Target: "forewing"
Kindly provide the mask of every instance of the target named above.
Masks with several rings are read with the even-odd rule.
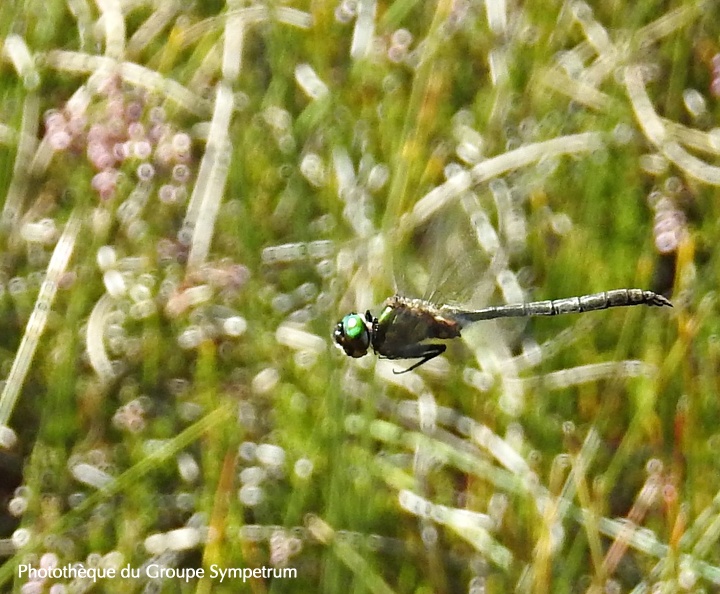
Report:
[[[491,256],[479,245],[468,214],[463,203],[454,203],[438,211],[430,221],[415,229],[407,235],[395,259],[395,276],[398,292],[403,295],[421,298],[439,305],[449,303],[466,307],[480,287],[485,286],[484,292],[487,298],[492,292],[493,280],[487,275],[491,262]]]

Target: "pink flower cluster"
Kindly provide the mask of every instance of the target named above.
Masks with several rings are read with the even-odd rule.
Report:
[[[712,79],[710,85],[710,91],[713,96],[720,99],[720,53],[713,55],[712,62]]]
[[[124,87],[118,78],[110,78],[98,91],[96,98],[85,111],[79,113],[68,106],[62,110],[49,110],[44,116],[46,140],[55,152],[67,152],[76,155],[84,154],[88,162],[97,172],[92,179],[91,186],[104,201],[113,197],[124,174],[133,171],[138,181],[151,182],[159,172],[171,176],[171,183],[162,185],[159,190],[160,199],[166,203],[180,202],[187,194],[186,187],[191,178],[192,142],[189,134],[177,130],[167,122],[165,112],[162,107],[149,105],[148,97],[138,91]]]
[[[669,198],[665,196],[659,196],[652,206],[655,212],[654,219],[653,232],[656,250],[662,254],[669,254],[675,252],[680,244],[686,237],[688,232],[685,214],[675,206],[674,202]]]

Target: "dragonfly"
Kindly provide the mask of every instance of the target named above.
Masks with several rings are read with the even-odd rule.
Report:
[[[375,318],[368,309],[364,315],[354,312],[345,315],[337,324],[333,333],[334,342],[350,357],[357,358],[366,355],[371,348],[381,358],[393,360],[402,359],[420,359],[406,369],[393,372],[399,374],[412,371],[445,352],[446,344],[431,341],[457,339],[465,327],[476,322],[501,318],[548,316],[596,311],[616,307],[642,305],[664,307],[672,307],[672,303],[665,297],[652,291],[639,289],[617,289],[602,292],[567,298],[492,306],[476,310],[464,309],[448,305],[436,305],[428,301],[395,295],[386,300],[379,316]]]

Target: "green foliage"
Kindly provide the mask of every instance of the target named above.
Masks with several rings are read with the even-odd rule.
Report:
[[[720,583],[718,550],[720,324],[714,290],[720,282],[717,191],[720,52],[718,15],[701,2],[526,3],[510,5],[454,2],[235,3],[97,3],[50,1],[0,4],[4,52],[0,67],[0,367],[0,422],[14,431],[3,470],[2,555],[0,585],[20,588],[19,565],[49,562],[139,568],[156,561],[173,568],[295,568],[297,578],[163,580],[161,591],[438,592],[712,590]],[[515,280],[529,301],[636,286],[672,296],[674,310],[629,308],[513,324],[479,323],[462,343],[411,375],[393,375],[403,362],[348,358],[331,346],[334,323],[349,310],[373,312],[395,282],[433,283],[455,272],[475,305],[503,302],[502,278]],[[148,578],[106,580],[99,591],[144,591]],[[633,71],[655,113],[644,112],[631,92]],[[494,249],[476,238],[483,219],[497,242]],[[61,113],[68,139],[54,136],[53,114]],[[93,153],[94,139],[113,155],[109,164]],[[139,166],[153,164],[153,179],[141,184]],[[22,465],[21,483],[9,469]]]

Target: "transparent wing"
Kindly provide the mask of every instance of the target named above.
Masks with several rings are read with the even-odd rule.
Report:
[[[462,204],[454,204],[441,210],[428,222],[406,234],[395,253],[394,264],[394,275],[397,292],[402,295],[420,298],[438,304],[472,305],[476,301],[480,302],[476,305],[487,304],[493,292],[493,284],[490,273],[494,254],[487,252],[478,241],[471,221]]]

